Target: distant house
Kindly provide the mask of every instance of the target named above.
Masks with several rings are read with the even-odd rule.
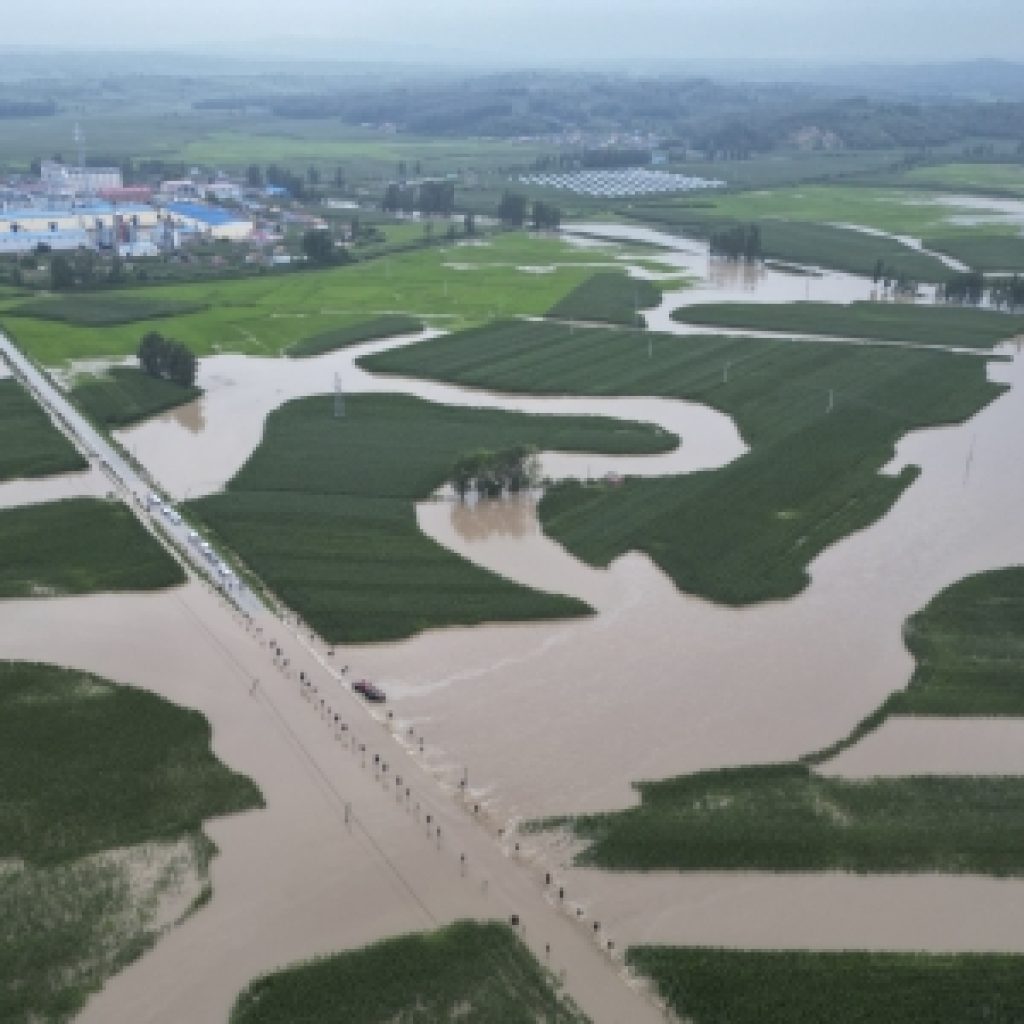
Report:
[[[42,162],[40,172],[41,181],[46,191],[54,195],[63,193],[92,194],[104,189],[118,189],[124,187],[121,169],[114,167],[79,167],[66,165],[57,161],[48,160]]]

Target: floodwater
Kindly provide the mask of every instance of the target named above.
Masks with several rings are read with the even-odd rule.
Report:
[[[21,479],[0,483],[0,508],[6,508],[38,504],[70,498],[83,497],[105,497],[112,491],[110,481],[94,468],[84,471],[37,479]]]
[[[628,457],[545,452],[541,459],[543,474],[557,479],[599,477],[611,472],[638,475],[664,475],[719,467],[742,455],[747,449],[730,418],[701,404],[658,398],[596,398],[511,396],[403,378],[372,376],[354,365],[359,356],[410,343],[408,337],[373,342],[312,359],[292,360],[231,355],[215,356],[202,360],[198,382],[206,393],[197,401],[117,434],[118,438],[175,499],[194,498],[220,490],[248,458],[261,439],[266,415],[292,398],[331,393],[339,376],[345,393],[401,393],[452,406],[487,408],[551,415],[597,415],[651,423],[684,440],[678,448],[665,454]],[[417,339],[438,333],[426,332]]]
[[[933,257],[950,269],[957,272],[966,272],[971,269],[968,265],[944,253],[925,248],[922,240],[912,236],[891,233],[883,230],[862,225],[843,223],[839,223],[834,226],[859,232],[863,234],[890,239],[898,242],[914,250]],[[933,286],[930,290],[931,297],[935,297]]]
[[[351,655],[394,696],[399,713],[420,721],[455,772],[466,766],[508,817],[611,808],[632,802],[629,781],[752,761],[788,760],[837,740],[909,679],[913,664],[901,640],[902,623],[944,587],[973,572],[1024,562],[1024,531],[1007,511],[1024,502],[1016,438],[1024,418],[1024,359],[990,364],[992,376],[1015,386],[965,425],[918,432],[901,442],[891,470],[914,463],[923,471],[884,520],[826,550],[810,567],[811,585],[795,599],[740,609],[724,608],[680,593],[645,556],[628,554],[604,570],[582,566],[534,526],[532,501],[524,495],[507,516],[516,529],[494,528],[502,517],[439,501],[419,506],[418,521],[430,537],[479,564],[530,585],[579,596],[600,611],[590,619],[548,624],[438,631],[399,644],[361,649]],[[974,734],[966,730],[961,737],[966,750]]]

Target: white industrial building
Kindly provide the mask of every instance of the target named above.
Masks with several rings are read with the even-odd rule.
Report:
[[[19,254],[34,251],[41,245],[53,250],[73,250],[81,247],[94,248],[112,248],[116,241],[122,255],[142,255],[154,253],[162,227],[157,211],[151,207],[139,204],[113,204],[97,202],[83,205],[7,208],[0,208],[0,254]]]
[[[196,203],[172,202],[165,205],[163,215],[171,225],[188,229],[210,238],[222,240],[239,241],[249,239],[253,233],[254,223],[229,209]]]
[[[121,169],[114,167],[96,167],[70,166],[51,160],[41,163],[40,175],[42,184],[46,192],[52,195],[67,194],[90,195],[106,189],[119,189],[123,187],[123,179]]]

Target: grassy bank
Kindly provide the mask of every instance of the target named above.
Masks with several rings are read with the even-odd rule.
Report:
[[[977,236],[946,235],[929,238],[925,244],[931,249],[945,253],[979,271],[992,274],[1019,273],[1024,272],[1024,238],[1017,234],[993,234]]]
[[[285,351],[286,355],[295,358],[315,356],[371,340],[393,336],[416,333],[424,329],[423,322],[413,317],[395,314],[381,316],[342,326],[304,338],[294,343]]]
[[[797,302],[783,304],[741,303],[703,304],[680,308],[672,313],[673,320],[682,323],[719,327],[911,342],[923,344],[978,348],[989,348],[1001,341],[1024,333],[1024,316],[1013,316],[997,312],[947,305],[920,306],[878,302],[855,302],[849,305],[814,302]]]
[[[574,599],[532,591],[478,568],[424,537],[416,525],[414,505],[446,481],[456,458],[479,449],[501,450],[521,443],[565,451],[648,452],[670,450],[676,440],[645,426],[593,417],[541,417],[480,409],[443,407],[400,395],[358,395],[347,398],[344,418],[334,418],[332,397],[322,396],[291,402],[269,416],[262,444],[222,493],[191,503],[196,512],[277,593],[324,636],[334,641],[363,642],[405,637],[427,628],[492,621],[555,618],[586,613],[586,606]]]
[[[640,310],[658,305],[661,299],[661,291],[650,281],[632,279],[623,273],[605,272],[593,275],[552,307],[547,314],[551,318],[572,321],[587,321],[639,327],[646,326]]]
[[[87,463],[74,447],[53,425],[47,416],[16,380],[0,378],[0,481],[21,478],[43,477],[87,468]]]
[[[115,367],[98,376],[78,378],[69,396],[82,412],[101,427],[112,428],[125,426],[187,403],[199,397],[203,392],[197,387],[180,385],[169,380],[153,377],[136,368],[126,367]]]
[[[914,428],[964,420],[1003,390],[985,379],[985,363],[977,358],[930,351],[730,338],[657,336],[617,330],[574,330],[560,325],[506,322],[363,359],[367,369],[521,393],[609,395],[650,395],[701,401],[733,417],[752,451],[721,470],[678,477],[628,481],[621,487],[567,483],[548,489],[540,508],[545,530],[586,562],[603,566],[627,550],[645,551],[685,590],[729,605],[792,596],[807,584],[806,566],[827,546],[880,518],[915,476],[911,469],[894,478],[877,472],[892,457],[896,440]]]
[[[640,947],[629,950],[628,963],[652,978],[680,1018],[698,1024],[890,1024],[896,1020],[923,1024],[963,1024],[976,1021],[1011,1023],[1024,1019],[1024,986],[1020,984],[1024,963],[1021,957],[1005,955],[939,955],[851,952],[742,951]]]
[[[140,591],[160,589],[184,583],[186,577],[177,562],[153,539],[125,506],[117,502],[80,498],[32,506],[0,509],[0,597],[10,598],[117,591]]]
[[[160,926],[154,901],[204,870],[213,849],[200,833],[203,819],[263,805],[259,792],[249,780],[226,769],[210,752],[210,727],[202,715],[176,707],[156,696],[80,672],[45,665],[0,662],[0,816],[0,922],[0,1019],[13,1024],[68,1020],[104,981],[146,948]],[[177,841],[181,853],[163,861],[158,852]],[[138,880],[156,874],[153,885]]]
[[[230,1024],[292,1024],[297,1021],[320,1024],[344,1021],[361,1024],[414,1021],[418,1024],[445,1024],[455,1020],[469,1024],[583,1024],[587,1019],[558,992],[550,975],[541,967],[515,934],[504,924],[461,921],[433,933],[389,939],[361,950],[327,957],[260,978],[241,994],[230,1016]]]

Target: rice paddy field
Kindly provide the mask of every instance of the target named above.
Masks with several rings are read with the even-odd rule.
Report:
[[[703,336],[670,336],[597,328],[581,330],[553,324],[505,322],[362,359],[367,369],[516,393],[659,396],[700,401],[732,416],[752,451],[721,470],[680,477],[627,480],[622,487],[564,482],[547,490],[539,511],[546,532],[588,563],[602,566],[629,550],[645,551],[683,590],[724,604],[739,605],[792,596],[807,586],[806,567],[825,547],[880,518],[914,477],[912,469],[890,478],[877,472],[892,457],[896,440],[918,427],[963,421],[1003,390],[986,380],[984,362],[973,357],[921,350]]]
[[[757,952],[694,948],[636,947],[627,953],[630,965],[651,977],[680,1018],[698,1024],[873,1024],[911,1021],[917,1024],[962,1024],[969,1021],[1014,1022],[1024,1018],[1024,988],[1019,984],[1024,962],[1020,957],[1004,955],[972,955],[944,956],[874,952]]]
[[[1024,196],[1024,165],[1017,163],[951,163],[913,168],[902,173],[901,181],[927,188],[936,187],[959,190],[970,193],[988,192]]]
[[[951,305],[922,306],[877,302],[857,302],[847,305],[812,302],[782,304],[750,303],[701,304],[682,308],[672,314],[674,321],[702,326],[825,335],[986,349],[998,343],[1024,334],[1024,317]]]
[[[292,401],[269,416],[261,445],[223,492],[191,503],[190,507],[267,585],[329,641],[375,642],[408,636],[428,628],[486,622],[568,617],[588,613],[588,607],[576,599],[533,591],[470,564],[424,536],[416,525],[415,506],[448,480],[457,458],[481,449],[499,450],[523,443],[564,451],[611,452],[653,452],[671,449],[677,441],[649,426],[591,417],[541,417],[479,409],[447,407],[396,395],[355,395],[347,398],[344,418],[335,419],[331,395]]]
[[[125,426],[187,403],[199,397],[203,393],[198,387],[184,387],[166,379],[153,377],[134,367],[114,367],[99,375],[78,377],[70,393],[73,402],[100,427],[109,428]]]
[[[0,598],[19,598],[121,591],[149,591],[175,586],[186,582],[183,570],[121,502],[78,498],[32,506],[0,509]]]
[[[70,324],[75,326],[108,327],[199,312],[205,305],[158,297],[139,298],[129,295],[78,295],[34,299],[8,309],[8,316],[27,317]]]
[[[158,904],[183,889],[187,912],[191,887],[201,894],[212,846],[200,831],[206,818],[262,806],[261,794],[249,780],[227,770],[210,752],[210,727],[200,714],[180,709],[157,697],[82,672],[38,664],[0,662],[0,784],[6,796],[0,808],[0,1019],[13,1024],[68,1021],[103,981],[139,955],[169,922],[158,921]],[[150,876],[150,883],[140,883],[140,872]]]
[[[0,379],[0,481],[18,478],[43,477],[87,468],[87,463],[70,442],[53,425],[45,414],[17,381],[10,379]]]
[[[571,1002],[561,995],[552,976],[540,966],[509,926],[496,923],[460,921],[432,933],[396,937],[359,950],[326,957],[261,978],[241,994],[231,1014],[230,1024],[331,1024],[342,1021],[375,1024],[410,1020],[422,1024],[445,1024],[455,1020],[469,1024],[584,1024],[587,1020]]]

